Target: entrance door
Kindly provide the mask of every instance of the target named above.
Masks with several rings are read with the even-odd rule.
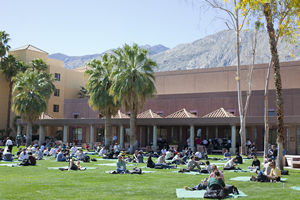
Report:
[[[270,129],[269,132],[269,144],[274,145],[276,145],[277,133],[277,129]]]
[[[82,128],[73,128],[72,133],[73,137],[74,138],[72,139],[77,141],[77,144],[82,144]]]
[[[105,138],[105,133],[104,135],[105,131],[104,133],[105,129],[103,128],[97,128],[97,142],[101,142],[103,145]]]

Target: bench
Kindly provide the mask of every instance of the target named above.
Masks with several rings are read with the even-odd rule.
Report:
[[[219,153],[224,154],[226,150],[226,148],[221,149],[223,150],[212,150],[213,153]]]
[[[292,157],[291,160],[291,168],[300,168],[300,162],[299,158],[296,157]]]

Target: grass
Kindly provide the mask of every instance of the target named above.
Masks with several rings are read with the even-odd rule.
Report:
[[[57,162],[52,157],[47,160],[37,161],[38,166],[18,167],[12,167],[0,166],[0,182],[2,183],[0,189],[0,199],[176,199],[176,188],[182,188],[185,186],[194,186],[207,176],[201,175],[188,175],[170,172],[175,170],[141,169],[149,171],[157,171],[154,173],[149,173],[141,175],[118,175],[105,174],[104,171],[112,170],[116,167],[97,165],[103,163],[114,163],[114,161],[101,161],[86,163],[81,163],[84,167],[98,167],[99,169],[80,171],[69,171],[50,170],[46,167],[59,167],[68,166],[66,162],[61,163]],[[300,186],[299,179],[300,175],[300,171],[296,170],[289,170],[290,175],[284,177],[288,179],[285,188],[282,183],[270,183],[248,182],[231,181],[228,179],[239,176],[250,176],[254,173],[242,173],[226,172],[224,175],[226,182],[234,185],[248,195],[248,199],[298,199],[299,191],[290,189],[293,186]],[[244,169],[251,164],[252,160],[248,160],[243,164],[239,166]],[[147,164],[138,164],[138,167],[143,167]],[[94,158],[100,158],[96,155],[89,157]],[[135,166],[131,166],[127,168],[130,170]],[[17,150],[14,146],[13,153]]]

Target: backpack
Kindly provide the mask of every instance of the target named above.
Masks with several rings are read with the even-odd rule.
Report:
[[[224,188],[226,189],[214,190],[209,189],[205,192],[204,197],[204,198],[213,199],[222,199],[226,196],[228,196],[229,192],[228,194],[228,189]]]
[[[178,171],[179,173],[190,172],[190,170],[183,168],[182,168]]]
[[[155,165],[155,169],[163,169],[163,166],[161,165]]]
[[[141,168],[134,167],[132,171],[131,170],[131,174],[142,174],[142,172]]]
[[[238,194],[239,194],[238,189],[234,186],[230,184],[226,184],[226,188],[228,189],[228,193],[231,194],[231,193]]]
[[[89,156],[85,156],[83,160],[83,162],[90,162],[90,157]]]
[[[212,160],[219,160],[215,157],[213,157]]]
[[[147,167],[151,168],[155,168],[155,164],[152,160],[150,155],[147,162]]]
[[[202,169],[201,168],[200,173],[204,173],[208,174],[209,173],[207,169]]]
[[[93,158],[92,157],[91,161],[97,162],[97,159]]]
[[[201,160],[200,165],[204,165],[206,164],[202,161]]]
[[[257,181],[262,182],[267,182],[268,180],[267,176],[262,174],[258,174],[257,179]]]
[[[281,175],[289,175],[289,171],[287,170],[281,170]]]
[[[23,159],[21,163],[19,164],[25,166],[29,166],[30,164],[29,160],[27,159]]]

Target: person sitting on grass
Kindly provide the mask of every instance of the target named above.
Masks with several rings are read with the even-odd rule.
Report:
[[[212,154],[212,150],[214,149],[214,146],[212,142],[211,141],[207,147],[207,152],[211,154]]]
[[[22,151],[18,160],[21,161],[25,159],[28,159],[28,155],[29,156],[27,151],[26,150],[25,146]]]
[[[17,157],[19,160],[20,155],[22,152],[22,148],[19,148],[17,153]]]
[[[74,156],[78,149],[77,148],[75,144],[74,143],[71,149],[72,153],[71,155]]]
[[[156,164],[154,165],[157,166],[162,166],[163,169],[170,169],[177,168],[177,167],[176,163],[175,166],[168,165],[165,160],[166,153],[163,153],[158,159]]]
[[[235,170],[236,168],[234,167],[238,164],[235,163],[236,159],[235,156],[232,160],[231,158],[229,161],[228,160],[224,167],[224,170]]]
[[[215,164],[212,164],[211,167],[211,173],[209,177],[210,178],[214,176],[214,172],[218,171],[220,175],[220,176],[224,183],[225,183],[224,174],[223,176],[222,172],[220,172]]]
[[[199,160],[202,159],[202,153],[199,151],[198,150],[195,154],[196,158],[195,156],[195,160]]]
[[[50,156],[50,153],[48,148],[47,146],[43,152],[43,155],[46,156]]]
[[[272,159],[270,158],[268,158],[267,162],[264,166],[261,172],[265,175],[271,174],[270,173],[271,171],[271,167],[269,165],[272,161]]]
[[[273,162],[269,163],[269,167],[271,168],[271,171],[269,175],[260,174],[262,175],[260,176],[265,176],[266,181],[269,182],[271,179],[271,183],[272,182],[280,181],[281,176],[281,172],[279,168],[274,165],[276,164],[272,161]],[[256,177],[252,175],[250,180],[255,181],[257,181],[257,177]]]
[[[73,170],[83,170],[85,169],[80,166],[80,162],[78,159],[75,165],[74,160],[75,159],[70,159],[70,163],[69,166],[68,171]]]
[[[231,155],[228,151],[228,149],[226,149],[224,155],[224,160],[230,160],[231,159]]]
[[[208,156],[206,148],[203,149],[202,158],[204,159],[208,159]]]
[[[252,161],[252,165],[248,167],[249,169],[254,170],[260,170],[260,162],[257,158],[257,156],[252,157],[255,159]]]
[[[100,142],[97,147],[96,151],[99,153],[102,148],[101,142]]]
[[[207,188],[214,190],[216,190],[226,188],[226,186],[223,180],[220,175],[220,172],[218,171],[214,171],[214,173],[212,177],[210,178],[209,179],[207,186]]]
[[[173,164],[177,164],[178,165],[183,164],[182,160],[180,158],[180,153],[179,153],[177,154],[173,157],[173,158],[171,162]]]
[[[35,154],[36,156],[37,161],[38,160],[42,160],[43,158],[43,154],[42,149],[41,151],[39,147],[37,147]]]
[[[206,164],[205,167],[208,171],[210,174],[211,172],[211,166],[209,161],[207,160],[205,164]]]
[[[198,162],[196,161],[195,160],[195,156],[191,155],[193,156],[190,156],[190,159],[187,164],[187,170],[189,171],[193,171],[196,166],[200,172],[201,168]]]
[[[127,162],[122,159],[124,158],[120,155],[119,154],[118,159],[116,163],[117,169],[116,168],[117,173],[122,174],[129,173],[129,172],[126,168],[126,166]]]
[[[144,163],[144,159],[141,151],[139,151],[137,157],[138,164],[139,163]],[[122,156],[122,155],[121,154],[121,156]]]
[[[56,161],[58,162],[62,162],[66,161],[66,157],[64,155],[64,151],[62,148],[59,153],[57,155]]]
[[[35,166],[36,164],[36,159],[32,154],[32,152],[28,152],[28,158],[30,165]]]
[[[13,155],[10,151],[10,149],[7,149],[6,153],[3,154],[3,161],[13,161],[14,159],[13,160]]]
[[[249,158],[254,159],[255,154],[253,150],[251,150],[249,156]]]
[[[100,156],[106,155],[107,152],[104,146],[100,151],[99,153],[99,157]]]
[[[79,160],[83,161],[86,155],[85,154],[82,149],[80,149],[77,155],[77,160]]]
[[[90,147],[89,142],[88,144],[87,142],[86,149],[88,153],[90,149]]]
[[[171,149],[169,149],[166,153],[165,160],[172,160],[173,158],[173,153]]]
[[[0,148],[0,160],[4,159],[3,158],[3,148]]]
[[[243,163],[243,160],[239,153],[236,153],[236,163],[241,164]]]

